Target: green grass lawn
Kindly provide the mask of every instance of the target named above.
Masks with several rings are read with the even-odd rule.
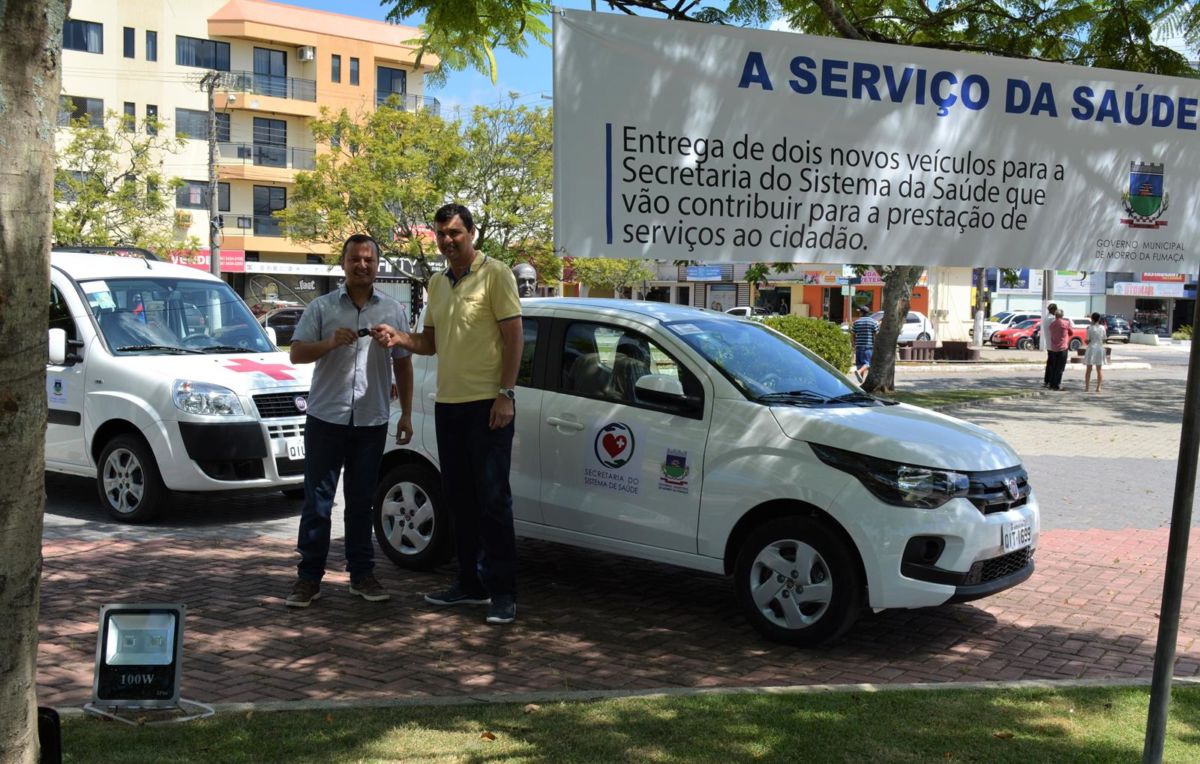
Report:
[[[1078,689],[891,691],[635,698],[605,701],[546,703],[539,706],[485,705],[320,711],[230,713],[193,723],[135,728],[89,717],[71,717],[64,722],[65,762],[455,762],[532,761],[543,762],[849,762],[1131,762],[1140,760],[1148,705],[1149,688],[1084,688]],[[1167,762],[1200,762],[1200,686],[1176,686],[1164,755]]]

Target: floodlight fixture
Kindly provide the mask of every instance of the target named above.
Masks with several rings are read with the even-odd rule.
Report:
[[[184,710],[185,705],[201,709],[198,713],[165,721],[182,721],[213,715],[212,707],[180,698],[182,651],[186,606],[182,604],[106,604],[100,610],[92,701],[84,707],[87,712],[134,724],[116,713],[120,709]]]

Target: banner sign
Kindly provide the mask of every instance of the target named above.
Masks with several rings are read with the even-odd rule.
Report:
[[[688,24],[620,15],[563,10],[555,14],[555,235],[562,255],[738,262],[754,261],[1057,268],[1084,271],[1200,271],[1195,210],[1200,194],[1200,81],[709,24]]]
[[[1119,296],[1157,297],[1170,297],[1181,298],[1185,297],[1185,285],[1181,283],[1141,282],[1116,282],[1113,286],[1112,294]]]
[[[697,266],[687,266],[686,273],[688,281],[722,281],[722,275],[720,266],[710,265],[701,265]]]
[[[1072,271],[1060,270],[1054,271],[1053,292],[1054,296],[1069,295],[1099,295],[1105,293],[1106,280],[1103,272]],[[1042,270],[1022,269],[1015,273],[1015,282],[1006,281],[1005,275],[997,271],[989,281],[989,285],[994,292],[1004,294],[1041,294],[1044,279]],[[998,286],[993,280],[999,278]]]

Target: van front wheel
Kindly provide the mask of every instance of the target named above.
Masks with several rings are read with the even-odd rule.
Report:
[[[97,489],[102,502],[111,516],[120,522],[137,523],[149,522],[157,515],[167,493],[153,456],[140,438],[132,435],[118,435],[110,440],[101,452],[97,477]]]
[[[764,523],[749,534],[740,550],[734,576],[737,597],[752,625],[769,640],[804,647],[813,647],[833,640],[845,632],[859,616],[862,608],[864,587],[854,553],[839,536],[817,519],[795,516],[781,518]]]

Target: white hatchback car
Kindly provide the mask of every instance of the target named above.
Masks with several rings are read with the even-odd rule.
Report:
[[[1032,574],[1039,531],[1038,507],[1019,456],[996,434],[945,415],[872,397],[802,346],[758,323],[675,305],[591,299],[523,299],[525,345],[518,383],[511,479],[517,534],[733,576],[737,597],[749,621],[768,638],[805,647],[830,640],[848,628],[865,608],[916,608],[981,598],[1019,584]],[[386,453],[375,503],[375,534],[386,554],[399,565],[422,570],[445,560],[451,551],[450,524],[439,475],[434,423],[435,357],[415,359],[414,439]]]

